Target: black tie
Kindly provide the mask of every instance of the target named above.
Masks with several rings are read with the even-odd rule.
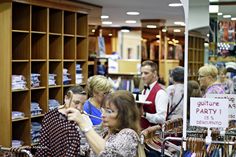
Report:
[[[149,89],[147,90],[150,90],[150,86],[146,85],[144,87],[145,90]]]

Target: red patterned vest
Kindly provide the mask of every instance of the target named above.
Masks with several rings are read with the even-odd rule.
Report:
[[[153,103],[149,104],[143,104],[143,111],[148,113],[152,113],[152,114],[156,113],[155,100],[156,95],[157,93],[161,88],[157,82],[151,90],[147,98],[146,97],[146,101],[150,101]],[[151,123],[145,118],[141,117],[141,128],[144,129],[149,127],[150,126],[157,125],[152,123]]]

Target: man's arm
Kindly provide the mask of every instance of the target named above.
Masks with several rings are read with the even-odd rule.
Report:
[[[156,109],[156,113],[155,114],[147,113],[146,114],[146,119],[150,122],[156,124],[163,124],[165,122],[166,118],[168,102],[168,96],[166,92],[167,91],[161,90],[159,90],[156,95],[155,101],[156,107],[155,105]]]

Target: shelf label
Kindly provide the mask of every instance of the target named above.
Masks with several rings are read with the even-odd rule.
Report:
[[[207,94],[206,97],[209,98],[213,98],[224,99],[228,99],[229,103],[228,104],[228,119],[231,120],[235,120],[236,118],[236,95],[234,94]]]
[[[224,99],[206,98],[191,98],[190,101],[190,125],[193,126],[198,126],[210,128],[224,128],[228,127],[228,121],[225,119],[228,119],[228,99]]]

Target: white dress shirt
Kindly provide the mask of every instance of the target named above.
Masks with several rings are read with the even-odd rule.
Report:
[[[166,118],[168,102],[168,96],[165,90],[161,89],[157,92],[155,99],[155,105],[156,113],[146,113],[146,118],[150,123],[159,124],[163,124],[165,122]],[[158,81],[156,81],[149,85],[150,87],[150,89],[146,89],[145,95],[143,89],[142,94],[147,98],[150,92],[154,86],[157,82]]]

